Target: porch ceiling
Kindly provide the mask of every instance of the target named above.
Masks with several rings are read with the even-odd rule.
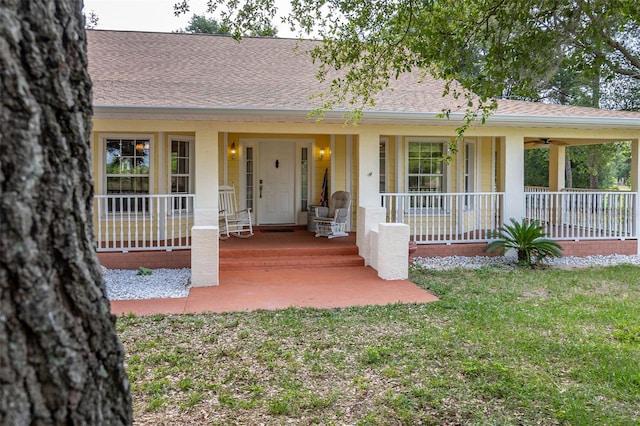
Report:
[[[525,137],[525,149],[549,148],[553,143],[546,144],[542,143],[541,140],[547,138],[553,141],[556,141],[565,146],[576,146],[591,145],[611,143],[619,142],[625,140],[618,138],[614,139],[610,138],[579,138],[553,137],[552,132],[546,132],[542,137]]]

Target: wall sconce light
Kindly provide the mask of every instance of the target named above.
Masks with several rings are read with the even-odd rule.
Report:
[[[232,142],[231,147],[230,145],[230,150],[231,158],[235,160],[236,156],[236,147],[235,142]]]
[[[321,148],[319,152],[319,159],[322,160],[323,160],[325,153],[325,149],[323,148]]]

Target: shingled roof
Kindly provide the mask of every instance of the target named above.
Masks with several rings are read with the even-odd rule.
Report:
[[[244,38],[240,43],[227,36],[191,34],[88,30],[89,71],[94,85],[94,106],[108,108],[164,108],[230,110],[298,111],[304,113],[319,107],[321,101],[314,96],[327,89],[316,79],[317,65],[312,62],[307,52],[315,42],[281,38]],[[459,102],[451,97],[442,97],[443,83],[432,79],[421,79],[414,75],[403,75],[378,97],[376,106],[366,112],[371,115],[417,117],[427,115],[434,116],[444,109],[459,110]],[[508,100],[500,100],[498,111],[494,116],[525,122],[535,118],[618,119],[640,123],[640,113],[602,110],[597,109]]]

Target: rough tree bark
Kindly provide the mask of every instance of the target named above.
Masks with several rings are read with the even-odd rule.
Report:
[[[0,425],[52,424],[79,425],[131,424],[132,414],[129,385],[123,365],[124,353],[117,336],[94,249],[91,209],[93,192],[91,170],[90,134],[91,124],[91,84],[87,70],[86,39],[83,27],[82,0],[0,0]]]

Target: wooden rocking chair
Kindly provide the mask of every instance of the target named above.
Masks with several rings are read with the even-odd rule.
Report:
[[[252,227],[251,209],[238,210],[236,203],[235,186],[224,185],[219,186],[219,212],[220,234],[220,239],[227,239],[232,235],[241,238],[247,238],[254,235]]]

